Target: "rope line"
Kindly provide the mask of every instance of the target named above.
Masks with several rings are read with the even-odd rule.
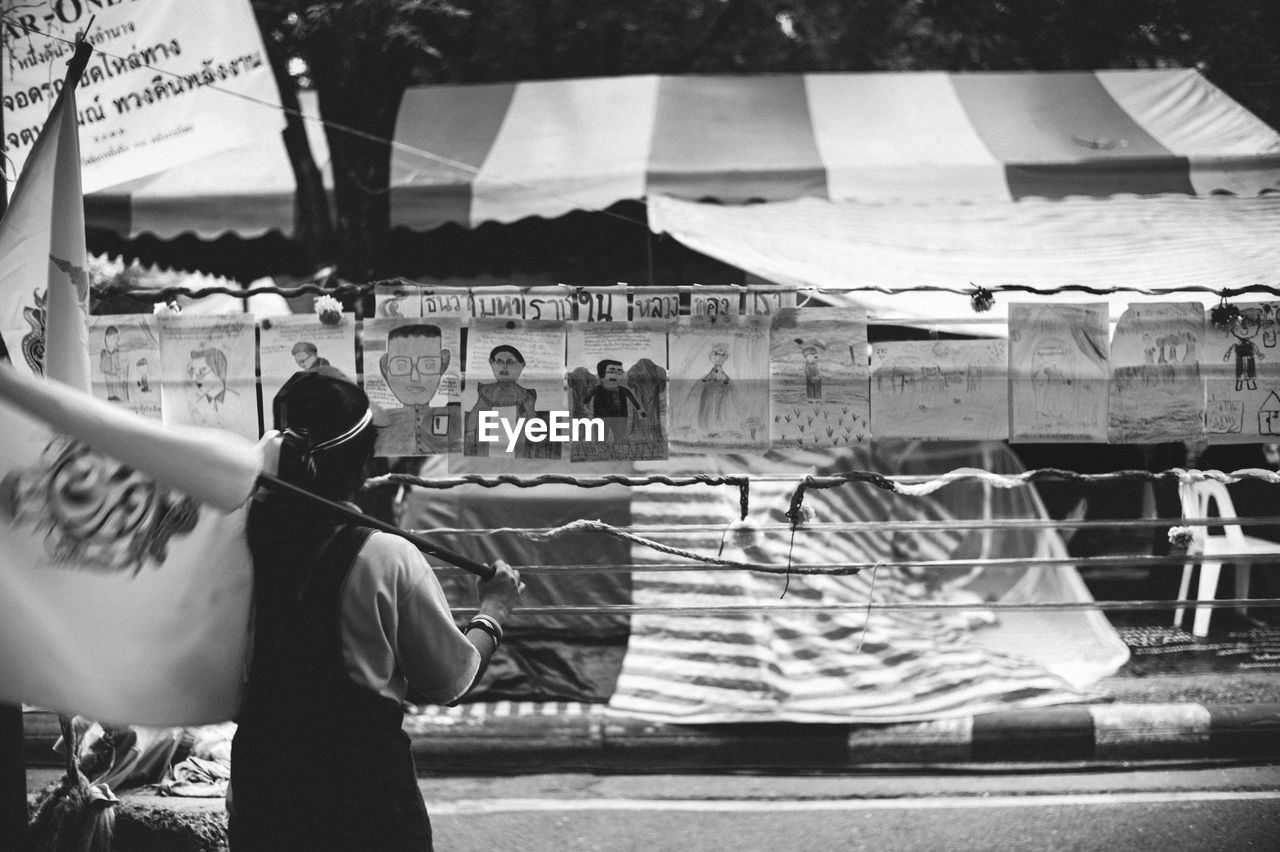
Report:
[[[908,611],[1065,611],[1137,611],[1174,609],[1181,606],[1188,608],[1280,608],[1280,599],[1248,599],[1193,600],[1081,601],[948,603],[912,602],[885,602],[869,604],[860,601],[836,604],[795,604],[791,603],[714,605],[671,605],[663,606],[627,604],[544,606],[522,606],[512,616],[573,615],[664,615],[673,614],[698,615],[792,613],[796,612],[825,613]],[[459,615],[475,611],[459,609]]]
[[[612,485],[635,486],[662,485],[681,487],[696,485],[720,486],[729,485],[739,488],[740,517],[745,519],[749,511],[749,493],[751,477],[743,475],[707,475],[699,474],[683,476],[654,475],[636,476],[617,474],[581,477],[570,474],[541,474],[533,476],[506,474],[491,476],[472,474],[440,478],[429,478],[406,474],[387,474],[366,480],[366,488],[373,488],[389,484],[437,489],[445,489],[467,485],[494,488],[504,485],[525,488],[559,484],[591,489]]]
[[[1273,553],[1250,552],[1213,554],[1210,558],[1200,554],[1182,554],[1166,556],[1155,556],[1021,557],[1008,557],[894,561],[880,560],[810,563],[793,563],[788,567],[763,563],[743,563],[702,557],[706,564],[668,563],[595,563],[539,564],[521,566],[521,572],[548,574],[671,573],[735,569],[740,568],[785,576],[787,572],[809,575],[851,575],[877,567],[897,568],[969,569],[974,568],[1028,568],[1033,567],[1066,568],[1122,567],[1133,568],[1179,568],[1205,561],[1247,563],[1258,565],[1280,563],[1280,549]],[[696,559],[681,551],[671,554]],[[440,571],[454,571],[450,566],[440,566]]]
[[[304,295],[318,294],[363,295],[379,284],[401,286],[392,279],[361,284],[277,286],[273,285],[259,285],[248,289],[217,286],[194,288],[179,286],[131,289],[119,284],[92,286],[91,291],[97,296],[132,295],[144,300],[159,301],[169,300],[177,296],[196,298],[213,295],[227,295],[244,298],[263,295],[277,295],[287,298]],[[1226,298],[1250,294],[1280,295],[1280,286],[1252,285],[1236,288],[1215,289],[1197,285],[1174,286],[1157,290],[1133,286],[1098,288],[1085,285],[1063,285],[1048,287],[1010,284],[993,286],[996,291],[1023,292],[1039,295],[1052,295],[1070,292],[1083,292],[1107,295],[1126,293],[1159,297],[1181,293],[1208,293]],[[946,292],[966,296],[970,291],[963,288],[940,285],[918,285],[896,288],[868,285],[853,285],[839,288],[804,287],[786,288],[790,292],[824,295],[858,292],[873,292],[888,295],[899,295],[918,292]],[[648,292],[666,291],[706,293],[706,289],[692,290],[689,285],[648,288]],[[980,315],[952,318],[958,322],[971,323],[983,319]],[[627,287],[627,291],[639,291],[644,288]],[[944,322],[936,318],[927,321],[933,323]],[[919,317],[911,322],[923,322]],[[990,322],[1005,322],[994,318]]]
[[[1246,468],[1229,472],[1176,468],[1155,472],[1143,470],[1124,470],[1102,473],[1083,473],[1055,468],[1039,468],[1016,474],[998,474],[975,468],[958,468],[941,475],[887,475],[865,470],[857,470],[828,475],[797,474],[741,475],[677,475],[653,474],[639,475],[611,474],[581,477],[572,474],[500,475],[469,474],[443,477],[422,477],[406,474],[388,474],[367,479],[367,487],[395,484],[437,489],[445,489],[467,485],[492,488],[504,485],[526,488],[556,484],[565,484],[588,488],[616,485],[634,486],[663,485],[678,487],[694,485],[733,485],[741,488],[755,482],[798,482],[806,487],[826,488],[862,481],[905,496],[925,496],[952,482],[974,479],[1002,488],[1014,488],[1041,481],[1062,481],[1084,483],[1105,483],[1123,481],[1168,482],[1193,482],[1209,480],[1230,484],[1251,480],[1280,485],[1280,473],[1259,468]]]
[[[1197,518],[1079,519],[1023,518],[972,520],[809,522],[802,525],[805,532],[855,533],[936,531],[941,530],[969,531],[993,529],[1000,530],[1086,529],[1097,530],[1130,529],[1144,530],[1165,529],[1171,526],[1221,526],[1224,519],[1217,517]],[[483,528],[437,527],[419,534],[480,535],[513,535],[531,537],[546,534],[560,528],[544,527],[503,527]],[[691,524],[687,525],[634,525],[624,528],[635,535],[730,533],[734,528],[720,524]],[[1280,516],[1228,518],[1228,523],[1243,526],[1280,525]],[[750,524],[749,530],[760,533],[783,532],[793,529],[789,523]]]
[[[566,535],[583,532],[598,532],[661,552],[714,566],[728,568],[740,568],[762,573],[781,574],[786,572],[786,568],[760,563],[748,563],[716,557],[712,557],[669,545],[636,535],[599,520],[576,520],[562,526],[528,536],[531,540],[543,542]],[[850,566],[832,571],[841,574],[856,574],[861,569]],[[630,565],[627,570],[642,570]],[[598,566],[575,566],[579,568]],[[544,569],[553,566],[539,566]]]

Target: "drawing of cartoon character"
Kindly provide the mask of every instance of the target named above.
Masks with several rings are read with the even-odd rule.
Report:
[[[517,347],[507,344],[494,346],[489,355],[489,362],[495,381],[491,383],[477,383],[478,400],[471,411],[513,409],[516,417],[536,417],[536,390],[521,386],[517,382],[526,365],[524,357]]]
[[[110,325],[105,328],[103,339],[103,348],[100,352],[99,369],[103,376],[109,401],[128,401],[127,372],[127,362],[122,368],[121,353],[119,347],[119,331],[117,325]]]
[[[307,371],[313,371],[320,366],[330,366],[329,360],[318,355],[318,349],[315,344],[309,341],[298,341],[291,347],[291,354],[300,370]]]
[[[500,344],[491,349],[488,360],[495,381],[489,383],[477,382],[477,400],[466,415],[464,453],[468,455],[509,455],[516,458],[554,457],[553,450],[558,452],[558,446],[547,442],[533,443],[524,440],[523,433],[510,454],[505,452],[505,439],[499,444],[480,443],[479,438],[479,413],[484,410],[497,412],[501,421],[505,421],[513,428],[519,419],[532,420],[543,419],[536,409],[537,391],[517,383],[526,365],[525,357],[517,347],[509,344]],[[499,435],[505,435],[505,431],[499,426]]]
[[[239,392],[229,387],[227,383],[229,362],[224,350],[210,346],[204,346],[190,352],[186,373],[187,377],[188,407],[192,423],[197,425],[220,426],[237,426],[244,413],[244,400]]]
[[[604,419],[606,430],[606,439],[613,444],[629,442],[629,424],[630,406],[634,406],[638,417],[646,419],[647,413],[635,394],[622,382],[626,375],[619,360],[603,359],[597,363],[597,376],[601,382],[587,393],[583,403],[589,406],[593,416]]]
[[[1239,392],[1243,389],[1256,390],[1256,361],[1266,359],[1252,338],[1256,336],[1262,325],[1262,312],[1256,308],[1247,308],[1242,310],[1232,322],[1229,330],[1237,340],[1228,347],[1222,359],[1225,363],[1235,356],[1235,390]]]
[[[147,357],[140,357],[136,363],[136,377],[135,381],[141,393],[150,393],[151,389],[149,377],[149,363]]]
[[[821,364],[819,360],[820,353],[825,354],[827,348],[823,340],[818,339],[807,341],[801,338],[796,338],[795,342],[800,345],[802,357],[804,361],[806,396],[806,402],[822,402],[822,375]]]
[[[412,324],[392,328],[387,337],[387,350],[379,359],[379,368],[389,390],[403,406],[385,413],[386,422],[379,425],[376,449],[378,455],[429,455],[456,451],[461,429],[460,406],[456,403],[431,405],[451,359],[451,354],[443,345],[440,327],[428,324]]]
[[[696,422],[705,437],[716,437],[730,429],[738,415],[740,407],[737,400],[736,391],[724,367],[730,356],[730,345],[724,341],[715,341],[707,354],[713,366],[694,386],[685,399],[686,410],[696,410]]]
[[[1058,338],[1048,337],[1039,343],[1033,352],[1031,382],[1037,415],[1048,418],[1059,419],[1069,416],[1071,409],[1070,393],[1074,378],[1073,360],[1066,344]]]

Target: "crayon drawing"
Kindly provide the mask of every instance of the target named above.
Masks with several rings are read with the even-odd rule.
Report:
[[[871,389],[872,432],[877,439],[888,438],[916,440],[1005,440],[1008,436],[1007,340],[937,340],[876,343],[872,348]]]
[[[1211,321],[1215,314],[1212,309],[1206,322],[1203,367],[1206,383],[1205,432],[1210,441],[1224,443],[1253,442],[1273,442],[1280,436],[1280,352],[1277,345],[1280,334],[1280,301],[1232,303],[1215,324]]]
[[[861,443],[868,439],[870,415],[866,353],[866,311],[858,309],[832,308],[782,309],[771,316],[770,351],[771,436],[774,447],[835,447]]]
[[[1154,443],[1168,441],[1195,441],[1202,437],[1205,388],[1201,367],[1205,333],[1204,310],[1200,302],[1180,303],[1146,303],[1130,305],[1121,316],[1111,343],[1111,372],[1109,411],[1109,440],[1116,443]]]
[[[133,412],[161,420],[161,369],[158,325],[154,315],[131,315],[91,316],[89,322],[89,350],[97,356],[90,359],[92,390],[95,396],[116,403]]]
[[[463,394],[464,426],[463,456],[489,460],[499,470],[535,471],[556,468],[555,462],[565,456],[564,443],[550,440],[549,422],[553,411],[566,411],[564,387],[565,359],[565,329],[561,323],[508,321],[473,324],[468,333],[465,385]]]
[[[666,459],[669,455],[666,427],[667,402],[666,331],[661,328],[642,329],[625,323],[613,324],[579,323],[570,329],[568,341],[570,412],[573,418],[600,418],[605,425],[604,440],[577,440],[570,443],[571,462]]]
[[[1078,304],[1012,304],[1009,309],[1010,439],[1017,441],[1106,441],[1109,363],[1108,306],[1104,303]]]
[[[457,319],[376,319],[363,322],[364,389],[376,410],[375,423],[379,429],[374,450],[377,456],[429,456],[460,452],[462,419],[459,402],[460,384],[460,328]]]
[[[162,418],[166,424],[221,428],[255,440],[260,436],[257,380],[255,374],[256,347],[254,317],[249,314],[217,315],[177,315],[158,317],[162,374],[161,398]]]
[[[272,421],[272,406],[276,394],[284,383],[298,371],[336,370],[354,382],[357,378],[355,351],[355,323],[353,314],[343,314],[339,322],[333,326],[323,323],[315,315],[300,315],[266,318],[260,321],[259,355],[264,416],[268,429]]]
[[[768,448],[770,441],[769,418],[769,317],[742,317],[714,322],[691,317],[678,323],[669,337],[670,377],[670,441],[682,450],[736,450]]]

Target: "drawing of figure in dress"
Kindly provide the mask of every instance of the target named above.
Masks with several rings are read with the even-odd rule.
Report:
[[[728,343],[719,340],[712,345],[709,356],[713,366],[694,389],[692,395],[697,395],[697,423],[706,436],[714,436],[725,430],[734,414],[734,392],[730,378],[724,369],[724,364],[729,360],[730,350]]]

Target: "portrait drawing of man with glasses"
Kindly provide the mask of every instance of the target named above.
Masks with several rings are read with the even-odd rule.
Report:
[[[425,322],[394,327],[388,334],[386,351],[379,360],[380,371],[390,391],[403,406],[385,412],[380,424],[374,453],[381,456],[406,455],[432,455],[461,451],[461,427],[460,404],[435,400],[441,380],[451,361],[451,353],[444,348],[440,328]]]

